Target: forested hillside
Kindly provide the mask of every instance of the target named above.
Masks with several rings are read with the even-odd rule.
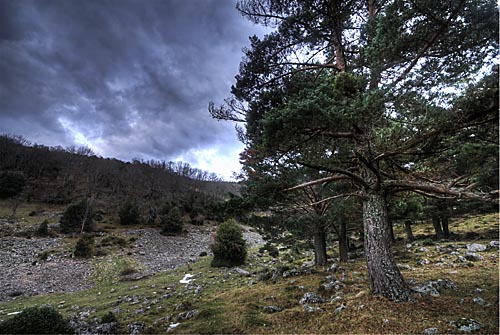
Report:
[[[42,202],[50,204],[67,204],[83,198],[91,199],[101,209],[117,210],[124,201],[135,202],[145,214],[150,210],[156,210],[166,203],[172,202],[179,206],[186,206],[189,212],[195,206],[202,207],[226,199],[229,193],[238,194],[239,186],[235,183],[222,181],[216,174],[190,167],[189,164],[180,162],[146,161],[135,160],[131,162],[125,162],[115,159],[98,158],[88,147],[75,148],[51,147],[29,143],[24,137],[11,135],[1,135],[0,140],[0,173],[3,177],[4,183],[8,183],[9,176],[18,180],[19,192],[15,194],[15,199],[31,202]]]

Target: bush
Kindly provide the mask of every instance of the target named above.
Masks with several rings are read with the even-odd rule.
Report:
[[[242,230],[234,220],[228,220],[220,225],[216,233],[215,242],[211,247],[214,257],[210,265],[216,267],[234,266],[244,264],[247,253],[246,242],[243,238]]]
[[[177,207],[173,207],[168,213],[161,216],[161,223],[162,227],[161,234],[164,235],[173,235],[182,232],[183,228],[183,223],[181,213]]]
[[[39,226],[36,230],[35,234],[36,236],[45,237],[49,235],[48,225],[48,221],[46,220],[44,220]]]
[[[102,323],[108,323],[117,322],[117,319],[114,313],[110,311],[102,317],[101,322]]]
[[[93,236],[89,234],[83,234],[77,242],[76,246],[75,247],[74,255],[75,257],[86,258],[91,257],[94,253],[94,236]]]
[[[45,306],[43,307],[32,307],[24,309],[20,314],[16,315],[12,318],[4,321],[0,323],[0,334],[74,334],[75,332],[70,326],[67,320],[64,319],[61,314],[52,307]]]
[[[134,225],[139,224],[140,220],[140,218],[139,207],[134,203],[130,201],[127,201],[127,202],[123,204],[119,212],[120,224],[123,225]]]
[[[93,209],[91,205],[88,200],[84,199],[76,203],[69,205],[64,212],[60,220],[60,226],[63,233],[80,232],[83,224],[85,232],[90,232],[95,230],[95,224],[92,219],[93,213]]]
[[[22,172],[9,171],[5,171],[0,173],[0,198],[9,198],[13,197],[17,195],[21,192],[24,187],[26,180]]]

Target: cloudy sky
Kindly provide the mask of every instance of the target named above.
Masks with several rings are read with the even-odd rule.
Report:
[[[212,120],[207,110],[208,101],[219,103],[229,95],[242,55],[241,49],[248,45],[248,35],[263,35],[263,30],[244,19],[235,9],[235,0],[32,0],[0,0],[0,133],[23,135],[30,141],[51,146],[88,145],[98,155],[128,160],[134,158],[185,161],[196,167],[230,178],[232,171],[239,170],[238,155],[243,146],[237,141],[234,124]]]

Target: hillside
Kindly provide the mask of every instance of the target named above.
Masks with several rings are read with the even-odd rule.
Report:
[[[193,168],[183,162],[147,161],[135,160],[131,163],[113,159],[97,157],[87,147],[75,148],[49,147],[30,143],[22,137],[4,135],[0,137],[0,173],[18,173],[25,181],[22,191],[17,197],[18,201],[39,202],[50,204],[68,204],[82,198],[91,198],[99,210],[116,212],[124,201],[134,201],[141,209],[144,216],[151,211],[158,211],[165,203],[172,202],[179,206],[185,206],[188,212],[195,206],[202,207],[208,204],[226,199],[229,193],[239,194],[239,185],[233,182],[224,182],[215,174]]]

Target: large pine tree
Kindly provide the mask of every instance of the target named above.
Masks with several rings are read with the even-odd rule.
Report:
[[[498,76],[492,70],[498,48],[498,10],[495,2],[488,0],[454,0],[439,2],[429,0],[387,1],[367,0],[245,0],[238,4],[239,11],[250,20],[275,29],[262,39],[253,36],[230,97],[222,107],[210,106],[210,111],[215,118],[245,122],[240,138],[248,145],[242,156],[247,177],[255,182],[261,179],[279,178],[281,169],[304,167],[315,170],[323,177],[313,180],[306,178],[293,189],[319,184],[349,181],[352,189],[362,201],[366,256],[373,293],[398,301],[411,300],[411,294],[394,262],[387,213],[387,195],[410,191],[428,196],[487,199],[489,189],[474,190],[469,182],[472,176],[454,174],[449,171],[451,138],[463,133],[484,133],[485,126],[489,129],[488,140],[498,142],[496,127],[498,120]]]

